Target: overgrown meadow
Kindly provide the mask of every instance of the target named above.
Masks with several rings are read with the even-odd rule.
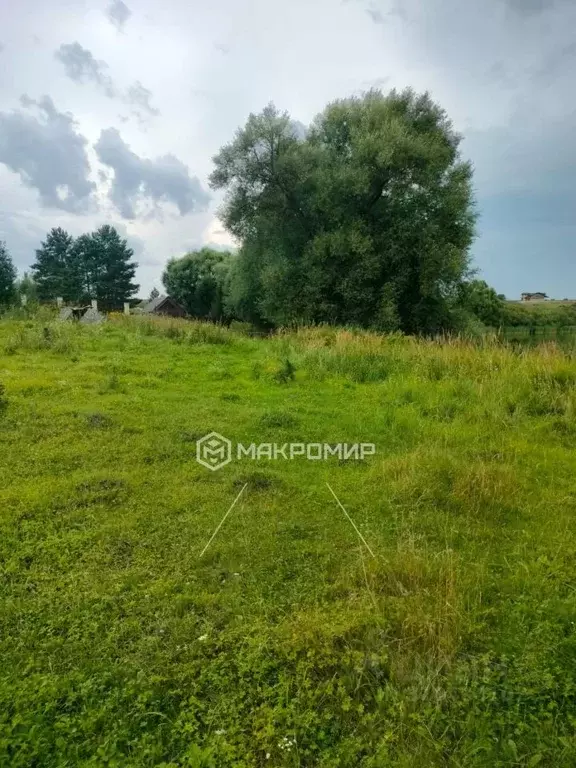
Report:
[[[325,328],[307,329],[260,340],[210,324],[116,317],[96,328],[38,320],[0,321],[0,652],[0,766],[152,766],[200,768],[383,768],[389,766],[572,766],[576,764],[576,386],[576,355],[551,343],[533,349],[449,339],[430,341]],[[235,442],[375,442],[377,454],[363,461],[240,460],[212,473],[195,461],[196,440],[214,429]],[[329,482],[373,552],[372,558],[325,484]],[[247,488],[202,558],[206,543],[245,483]]]

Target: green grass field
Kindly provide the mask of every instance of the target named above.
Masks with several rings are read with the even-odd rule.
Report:
[[[257,340],[211,325],[115,318],[98,328],[31,321],[0,321],[0,565],[0,766],[185,766],[195,768],[371,768],[393,766],[576,766],[576,356],[551,344],[521,351],[490,343],[438,342],[320,329]],[[214,473],[195,462],[196,440],[213,430],[241,443],[376,443],[376,456],[357,460],[236,460]],[[204,555],[199,555],[244,485],[246,489]],[[325,484],[329,482],[375,556],[364,545]]]

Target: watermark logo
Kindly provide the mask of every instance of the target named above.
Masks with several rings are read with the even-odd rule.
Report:
[[[376,453],[376,446],[372,443],[339,443],[335,444],[317,443],[251,443],[247,445],[237,443],[234,451],[231,441],[216,432],[211,432],[197,441],[197,447],[196,458],[199,463],[212,471],[218,470],[231,462],[233,456],[238,460],[293,460],[299,458],[312,461],[325,461],[332,458],[336,458],[342,461],[361,460]]]
[[[211,432],[197,441],[196,448],[196,458],[199,463],[211,471],[215,471],[227,465],[232,459],[232,445],[231,441],[216,432]]]

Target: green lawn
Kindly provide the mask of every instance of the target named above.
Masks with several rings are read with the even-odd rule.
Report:
[[[97,328],[35,321],[0,321],[0,382],[4,387],[0,410],[0,766],[125,766],[378,768],[388,766],[576,766],[576,358],[552,344],[521,352],[488,343],[432,342],[322,329],[258,340],[209,325],[115,319]],[[214,473],[195,462],[196,440],[214,429],[236,443],[376,443],[377,454],[362,461],[236,460]],[[244,485],[248,485],[203,557],[199,555]],[[326,485],[330,484],[376,557],[363,544]]]

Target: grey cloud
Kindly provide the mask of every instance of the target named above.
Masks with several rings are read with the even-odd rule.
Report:
[[[106,14],[111,23],[121,31],[132,14],[131,10],[128,7],[122,0],[113,0],[106,9]]]
[[[64,65],[66,75],[75,82],[80,84],[91,83],[99,87],[110,99],[117,99],[130,106],[134,107],[133,115],[142,121],[142,114],[145,113],[150,116],[156,116],[161,113],[151,105],[152,92],[137,81],[123,92],[116,86],[107,72],[108,67],[106,62],[96,59],[90,51],[77,42],[66,44],[62,44],[55,54],[56,59]]]
[[[137,216],[136,209],[139,202],[152,202],[157,206],[162,202],[170,202],[176,205],[181,215],[194,211],[205,210],[210,197],[203,189],[198,179],[190,175],[187,166],[174,156],[169,154],[153,160],[142,158],[135,154],[123,140],[118,130],[114,128],[109,128],[102,131],[95,148],[100,162],[112,169],[114,176],[109,195],[111,200],[125,219],[133,219]]]
[[[567,194],[576,202],[573,180],[576,169],[576,146],[573,139],[576,129],[576,111],[559,119],[535,118],[530,102],[519,107],[514,113],[508,125],[481,130],[467,130],[462,150],[475,164],[475,185],[482,196],[508,193],[542,191]]]
[[[76,131],[74,119],[70,114],[58,112],[48,95],[36,102],[25,96],[20,100],[24,107],[38,107],[40,118],[19,110],[8,113],[0,112],[0,162],[18,174],[26,186],[38,189],[42,206],[59,208],[71,212],[82,212],[89,209],[95,184],[89,180],[90,167],[86,152],[87,139]]]
[[[151,91],[143,86],[138,80],[134,84],[127,89],[125,99],[126,103],[130,104],[143,110],[148,114],[156,116],[160,114],[159,110],[153,107],[150,102],[152,97]]]
[[[63,64],[67,77],[78,83],[84,83],[91,82],[101,87],[110,98],[114,98],[118,95],[111,78],[106,73],[107,66],[105,62],[96,60],[91,52],[78,43],[62,44],[55,53],[55,57]]]

